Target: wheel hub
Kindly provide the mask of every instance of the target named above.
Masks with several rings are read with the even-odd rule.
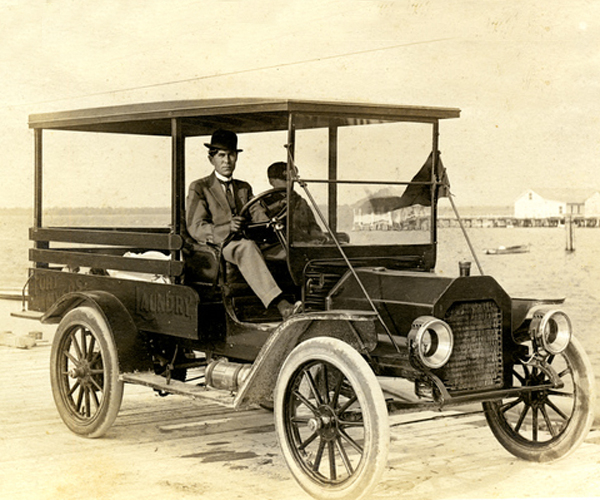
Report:
[[[91,370],[89,364],[86,360],[82,360],[77,367],[71,369],[68,373],[70,377],[74,379],[78,379],[80,382],[84,382],[89,381]]]
[[[548,398],[548,394],[547,390],[542,389],[527,393],[524,398],[526,403],[530,406],[536,408],[543,407]],[[545,382],[545,377],[543,372],[537,374],[533,374],[526,380],[525,386],[532,386],[541,385]]]
[[[532,407],[536,408],[540,408],[544,406],[547,400],[547,391],[543,390],[532,392],[527,395],[525,399],[528,404]]]
[[[322,438],[326,440],[334,440],[338,432],[337,427],[337,420],[333,411],[329,406],[321,405],[315,414],[308,422],[309,429],[313,432],[317,432],[320,436]]]

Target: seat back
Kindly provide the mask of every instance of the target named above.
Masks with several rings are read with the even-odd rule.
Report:
[[[220,253],[217,248],[210,247],[207,245],[202,245],[195,243],[184,252],[185,262],[185,281],[188,283],[199,283],[215,285],[218,279],[220,270]]]

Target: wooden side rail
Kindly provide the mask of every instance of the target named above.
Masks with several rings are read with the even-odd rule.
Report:
[[[57,251],[74,252],[74,251],[91,254],[102,254],[119,256],[123,256],[127,253],[141,254],[148,251],[148,248],[130,247],[119,247],[95,246],[91,247],[81,246],[74,246],[72,247],[52,247],[52,250]],[[163,255],[167,255],[169,253],[162,250]]]
[[[94,229],[73,228],[30,228],[29,233],[30,240],[35,241],[50,242],[64,242],[86,244],[115,245],[144,248],[158,250],[176,251],[181,249],[183,245],[183,240],[181,236],[168,233],[152,232],[144,232],[132,230],[103,229],[93,228]]]
[[[182,261],[166,260],[160,260],[137,257],[127,257],[78,251],[66,250],[29,249],[29,260],[37,263],[56,264],[61,264],[73,267],[89,267],[151,274],[155,274],[174,277],[182,275],[184,265]]]

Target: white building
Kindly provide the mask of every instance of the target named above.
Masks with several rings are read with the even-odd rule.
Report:
[[[515,200],[514,207],[514,218],[527,219],[562,218],[566,215],[582,216],[587,216],[600,214],[600,191],[588,190],[564,189],[560,190],[540,189],[528,189]]]
[[[381,214],[377,214],[371,211],[359,208],[355,208],[353,214],[353,224],[354,230],[377,230],[410,229],[425,230],[429,228],[430,222],[430,208],[419,205],[415,205],[386,212]]]

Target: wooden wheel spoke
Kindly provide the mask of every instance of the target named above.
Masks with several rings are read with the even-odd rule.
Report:
[[[318,433],[317,432],[313,432],[308,438],[301,443],[298,447],[299,450],[303,450],[309,445],[318,437]]]
[[[86,360],[87,358],[88,351],[87,340],[87,330],[82,328],[81,330],[80,328],[81,346],[81,351],[82,355]]]
[[[333,442],[329,440],[328,445],[328,455],[329,461],[330,479],[334,482],[337,478],[336,462],[335,455],[335,447]]]
[[[360,421],[347,421],[342,419],[338,419],[339,425],[343,428],[349,428],[364,427],[364,422]]]
[[[88,360],[89,358],[91,364],[93,356],[95,358],[100,354],[99,351],[95,352],[94,351],[96,343],[96,339],[92,334],[91,336],[87,351],[88,355]]]
[[[315,398],[317,405],[319,405],[323,404],[323,401],[321,395],[319,392],[317,387],[313,376],[311,372],[307,370],[305,370],[304,374],[312,393]]]
[[[80,359],[82,358],[77,358],[71,353],[68,350],[64,350],[63,352],[64,356],[77,366],[81,365],[80,364]]]
[[[518,433],[524,420],[528,412],[529,408],[529,407],[526,403],[515,426],[515,431]]]
[[[554,410],[559,416],[565,420],[568,420],[568,416],[550,400],[548,398],[545,403],[548,406]]]
[[[548,391],[548,395],[572,398],[576,395],[572,392],[564,392],[556,390],[551,389],[549,390]]]
[[[572,374],[572,371],[570,367],[568,367],[559,373],[558,374],[559,377],[562,378],[566,375]]]
[[[78,341],[76,335],[78,331],[82,331],[82,327],[78,328],[73,332],[72,332],[70,336],[71,344],[76,352],[77,357],[80,359],[84,358],[83,357],[82,350]]]
[[[362,455],[363,451],[364,451],[362,447],[350,436],[342,429],[340,429],[340,436],[344,438],[354,449]]]
[[[85,397],[85,416],[89,418],[91,415],[91,409],[90,392],[91,392],[89,387],[84,387]]]
[[[92,390],[90,391],[91,393],[92,399],[95,405],[96,409],[99,409],[100,407],[100,401],[96,392],[97,391]]]
[[[72,396],[75,391],[80,387],[80,384],[78,380],[77,380],[70,389],[67,394],[68,397]]]
[[[338,380],[335,385],[333,397],[331,399],[331,403],[332,409],[336,407],[338,403],[340,394],[341,394],[341,390],[343,385],[344,379],[343,375],[340,372],[339,376],[339,380]]]
[[[80,385],[76,404],[76,411],[80,414],[82,414],[82,407],[84,395],[84,387]]]
[[[358,398],[357,397],[355,393],[351,398],[348,399],[345,404],[336,411],[336,413],[338,416],[343,414],[350,406],[356,402]]]
[[[325,441],[321,440],[318,447],[314,462],[312,468],[313,472],[318,472],[321,462],[325,446]]]
[[[315,414],[317,413],[317,408],[302,394],[297,390],[293,391],[293,395],[305,405],[309,410]]]
[[[101,392],[103,391],[103,387],[97,382],[95,377],[91,377],[90,379],[91,383],[95,386],[97,390]]]
[[[538,415],[538,411],[536,407],[532,407],[532,440],[534,441],[538,441],[539,422]]]
[[[557,433],[551,420],[550,419],[546,409],[543,405],[540,410],[541,412],[547,427],[549,431],[553,437],[557,435]]]
[[[310,418],[308,417],[299,416],[295,416],[291,418],[291,422],[295,424],[297,426],[301,424],[308,424],[310,420]]]
[[[524,401],[522,397],[519,397],[513,401],[500,405],[499,410],[500,412],[505,413],[516,406],[520,403]]]
[[[326,404],[330,404],[329,383],[329,372],[327,363],[322,365],[322,370],[321,375],[323,380],[324,396],[324,401],[322,401]]]
[[[352,475],[354,472],[354,470],[342,442],[339,436],[335,439],[335,444],[345,468],[348,475]]]
[[[513,376],[517,378],[521,384],[521,385],[525,385],[526,382],[525,377],[523,377],[520,373],[513,369]]]
[[[99,361],[101,364],[102,360],[102,356],[101,352],[98,351],[92,354],[94,355],[90,358],[89,363],[90,367],[96,365]]]

